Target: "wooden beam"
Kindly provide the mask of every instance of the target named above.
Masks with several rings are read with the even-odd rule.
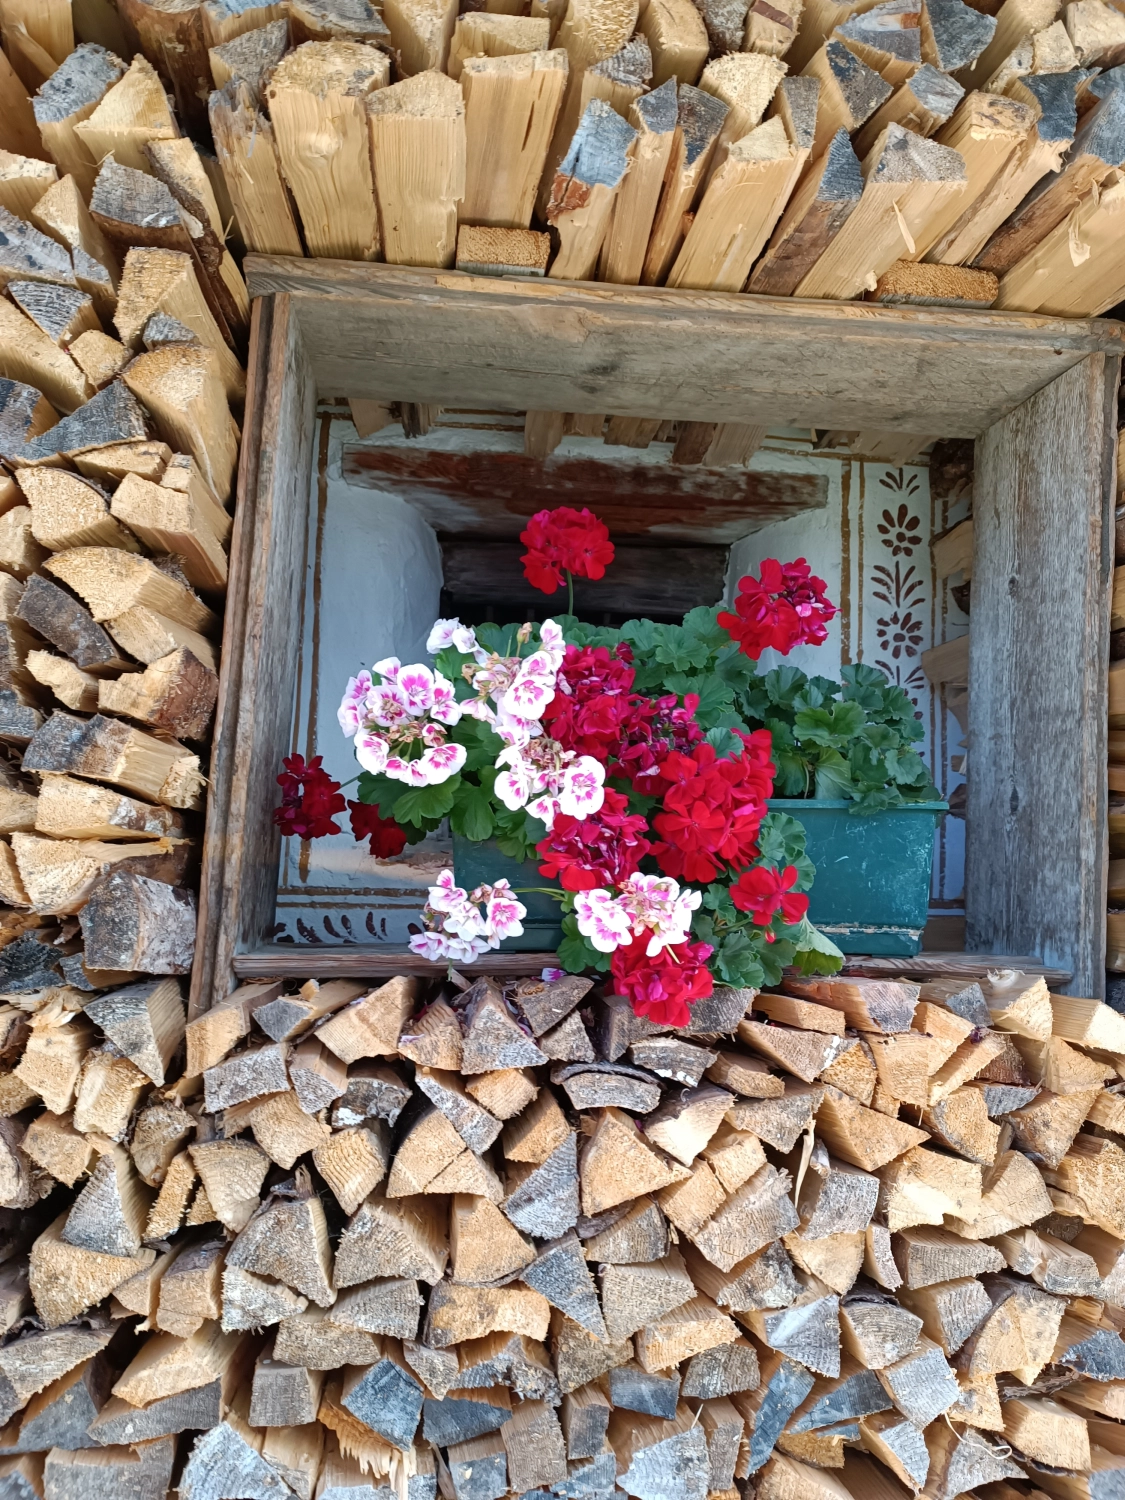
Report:
[[[246,633],[252,616],[295,594],[304,558],[303,522],[312,457],[315,391],[288,297],[255,304],[236,522],[231,544],[230,583],[249,610],[228,612],[212,759],[200,894],[202,940],[196,952],[189,1013],[193,1017],[229,992],[233,953],[257,943],[273,917],[274,891],[271,872],[276,861],[278,843],[275,831],[264,829],[264,845],[248,831],[260,827],[252,812],[271,798],[269,773],[276,746],[286,738],[291,706],[286,694],[254,700],[242,693],[243,678],[292,680],[298,643],[288,630]],[[263,533],[257,534],[258,505],[265,511]],[[269,399],[280,390],[282,401]]]
[[[404,267],[341,264],[317,268],[307,262],[254,257],[247,259],[251,295],[290,291],[312,377],[325,394],[346,389],[356,397],[471,406],[480,399],[480,348],[487,344],[491,352],[490,404],[505,410],[613,411],[617,414],[704,421],[793,424],[975,436],[1091,352],[1125,348],[1125,332],[1118,323],[1089,323],[1021,315],[889,308],[822,302],[812,308],[794,299],[621,287],[609,298],[602,292],[547,279],[518,281]],[[926,351],[956,345],[958,380],[948,380]],[[540,353],[537,371],[527,369],[527,339],[533,326]],[[831,394],[824,389],[823,370],[830,365],[840,374]],[[586,336],[573,340],[574,318],[581,318]]]
[[[1048,963],[1073,971],[1073,989],[1086,997],[1104,994],[1105,859],[1106,735],[1103,703],[1112,558],[1112,452],[1118,361],[1095,354],[987,431],[978,442],[974,518],[974,627],[970,641],[969,731],[977,751],[969,787],[966,892],[967,948],[984,951],[1032,945]],[[1015,723],[1009,706],[1018,700],[1024,714],[1065,714],[1077,731],[1053,750],[1048,766]],[[1048,657],[1033,644],[1047,635],[1053,642]],[[1063,576],[1069,560],[1082,558],[1072,578]],[[1066,597],[1068,607],[1060,614],[1050,602]],[[1051,784],[1049,813],[1042,799]]]

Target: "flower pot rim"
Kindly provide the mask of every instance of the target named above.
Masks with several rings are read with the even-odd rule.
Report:
[[[780,797],[770,797],[767,802],[770,807],[778,806],[804,808],[818,808],[837,811],[855,808],[857,804],[851,799],[786,798]],[[888,814],[924,812],[948,812],[950,803],[943,801],[929,801],[908,803],[875,810],[865,816]]]

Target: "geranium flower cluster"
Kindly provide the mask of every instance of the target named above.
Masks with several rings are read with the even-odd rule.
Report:
[[[495,794],[504,805],[513,811],[524,808],[550,830],[560,813],[580,820],[598,811],[604,802],[605,767],[591,756],[578,756],[564,749],[552,738],[536,738],[523,746],[511,745],[501,752],[495,765],[505,767],[496,778],[494,785]]]
[[[568,647],[558,675],[558,692],[543,716],[552,736],[567,749],[596,758],[608,767],[611,774],[628,777],[638,792],[652,789],[647,780],[672,750],[685,750],[702,739],[702,732],[694,717],[699,698],[689,694],[681,707],[675,694],[655,699],[633,692],[635,678],[629,647],[622,643],[611,654],[606,647]]]
[[[635,873],[652,846],[647,838],[648,824],[643,814],[629,814],[627,796],[610,788],[605,791],[602,808],[583,817],[562,812],[555,816],[548,838],[536,845],[541,860],[539,870],[545,877],[558,880],[564,890],[573,891],[593,890],[600,886],[617,886]]]
[[[283,759],[283,772],[275,778],[282,789],[282,804],[274,810],[273,819],[284,835],[304,839],[315,839],[342,831],[333,819],[345,810],[346,802],[341,793],[341,786],[323,769],[321,756],[314,757],[306,763],[301,755],[295,754]]]
[[[521,559],[527,579],[537,590],[550,595],[567,582],[567,574],[597,581],[601,579],[614,558],[615,550],[606,526],[585,507],[580,511],[562,505],[552,510],[543,510],[534,515],[519,538],[529,550]]]
[[[808,908],[797,865],[763,858],[759,840],[775,773],[770,732],[702,728],[695,695],[638,693],[631,647],[568,643],[558,621],[476,631],[455,619],[440,619],[426,641],[442,670],[387,657],[350,680],[337,714],[362,768],[378,781],[360,781],[365,802],[347,803],[319,760],[287,759],[276,821],[290,835],[308,839],[340,831],[333,819],[348,806],[356,839],[368,840],[373,857],[390,858],[401,852],[407,839],[438,829],[446,816],[459,836],[498,839],[509,854],[536,848],[539,875],[562,886],[565,939],[559,955],[569,967],[608,967],[616,992],[627,996],[637,1013],[663,1025],[684,1026],[694,1002],[712,993],[714,970],[730,984],[746,969],[724,967],[727,952],[757,953],[804,919]],[[835,609],[803,559],[791,564],[763,563],[760,580],[742,578],[736,610],[717,619],[748,655],[822,641]],[[429,960],[464,964],[522,933],[526,909],[507,880],[465,891],[447,869],[432,887],[410,949]],[[527,577],[548,594],[571,576],[600,579],[614,556],[607,529],[589,512],[561,508],[534,516],[523,534]]]
[[[482,648],[473,630],[454,618],[436,621],[427,641],[427,649],[436,653],[451,645],[460,653],[473,656],[475,664],[464,666],[464,677],[475,696],[459,703],[460,712],[490,725],[508,745],[524,746],[542,734],[541,716],[556,694],[556,679],[566,650],[561,629],[552,619],[542,623],[538,650],[526,657],[501,655]],[[517,633],[517,645],[521,647],[530,640],[532,626],[526,623]]]
[[[738,642],[743,653],[756,662],[768,646],[786,654],[799,644],[821,645],[827,638],[827,623],[838,611],[827,599],[825,581],[813,575],[804,557],[784,565],[774,559],[763,560],[759,580],[747,575],[739,580],[739,593],[735,605],[736,613],[723,612],[718,615],[718,623]]]
[[[744,746],[740,756],[720,758],[712,745],[705,742],[694,746],[690,753],[673,752],[656,769],[663,792],[663,805],[652,821],[661,841],[653,849],[658,863],[668,874],[705,883],[715,879],[726,867],[748,866],[757,856],[757,838],[773,783],[772,741],[768,730],[739,734]]]
[[[283,760],[283,772],[276,778],[283,791],[282,804],[274,810],[273,820],[285,836],[309,840],[340,833],[341,829],[333,819],[347,807],[354,836],[359,843],[368,840],[372,857],[387,858],[397,856],[405,848],[406,834],[392,818],[382,818],[375,807],[355,801],[345,801],[340,784],[323,769],[322,757],[318,756],[306,763],[298,753]]]
[[[508,938],[522,935],[526,908],[515,896],[507,879],[477,887],[470,893],[456,885],[453,871],[447,870],[440,874],[436,884],[430,888],[428,901],[422,913],[423,931],[411,936],[409,945],[412,951],[431,961],[470,962]]]
[[[337,713],[342,732],[353,740],[357,759],[363,770],[417,787],[440,784],[459,771],[466,760],[466,748],[449,740],[448,728],[461,720],[462,708],[455,698],[453,683],[421,663],[403,667],[397,657],[388,657],[350,679]]]
[[[689,943],[692,916],[703,900],[700,891],[683,890],[674,879],[634,873],[621,883],[617,894],[601,889],[581,893],[574,899],[578,928],[599,952],[612,953],[611,972],[618,992],[628,996],[636,1013],[663,1025],[683,1026],[690,1020],[690,1003],[711,994],[714,982],[706,966],[713,950],[707,943]]]

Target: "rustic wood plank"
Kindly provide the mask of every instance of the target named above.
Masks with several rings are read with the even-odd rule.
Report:
[[[236,524],[232,539],[229,598],[225,625],[201,883],[200,941],[194,973],[190,1015],[196,1015],[230,990],[233,953],[256,942],[273,917],[279,835],[264,811],[273,806],[276,766],[287,747],[291,706],[289,695],[243,692],[243,682],[293,682],[298,644],[295,626],[273,616],[298,596],[304,555],[304,520],[315,427],[312,375],[288,297],[256,303]]]
[[[395,266],[303,262],[252,255],[245,263],[252,295],[292,292],[293,308],[318,385],[325,393],[456,406],[480,401],[480,348],[489,347],[489,404],[510,410],[614,411],[617,415],[682,420],[798,424],[976,436],[1090,351],[1121,349],[1125,333],[1115,324],[1055,320],[1023,315],[764,299],[746,295],[535,282]],[[824,369],[838,372],[831,395],[825,388]]]
[[[1105,994],[1106,790],[1105,692],[1112,543],[1112,439],[1119,362],[1095,354],[986,432],[979,441],[976,458],[973,629],[970,645],[970,738],[977,749],[968,797],[969,840],[966,875],[967,947],[978,950],[1032,947],[1049,963],[1072,970],[1074,991],[1087,997]],[[1049,748],[1023,727],[1041,715],[1081,727]]]

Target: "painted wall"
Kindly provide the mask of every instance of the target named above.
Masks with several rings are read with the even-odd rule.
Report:
[[[824,647],[798,649],[787,659],[809,672],[835,677],[842,662],[865,661],[881,667],[914,698],[927,731],[922,750],[946,796],[961,779],[953,764],[961,754],[959,727],[940,707],[921,668],[922,651],[967,629],[967,620],[933,572],[929,540],[961,515],[931,500],[926,466],[896,467],[815,453],[807,433],[792,431],[769,438],[750,466],[761,471],[820,472],[829,478],[828,507],[767,526],[732,547],[728,598],[742,572],[754,570],[764,557],[806,557],[840,608]],[[357,772],[350,745],[339,732],[334,714],[348,676],[387,655],[423,661],[426,635],[438,611],[442,569],[435,534],[408,503],[394,496],[345,484],[340,471],[342,445],[356,440],[350,420],[325,414],[321,420],[321,462],[310,492],[305,596],[293,602],[303,615],[302,669],[297,686],[292,747],[307,756],[320,752],[331,775],[346,782]],[[448,861],[448,845],[438,835],[410,848],[402,859],[387,864],[373,859],[352,837],[344,814],[343,833],[309,844],[283,840],[275,936],[282,941],[325,943],[384,941],[403,944],[431,879]],[[962,910],[964,824],[948,817],[937,841],[932,911],[953,914]],[[667,461],[650,449],[637,460]]]
[[[301,671],[297,686],[292,748],[307,757],[320,752],[327,772],[344,783],[358,774],[351,744],[339,730],[335,712],[350,674],[394,654],[404,661],[425,660],[425,642],[438,609],[441,580],[440,551],[432,528],[402,499],[346,484],[339,474],[342,444],[357,437],[350,421],[321,416],[321,461],[310,492],[304,600],[293,601],[303,616]],[[283,839],[275,937],[300,942],[406,942],[406,925],[422,905],[430,878],[444,863],[439,849],[418,845],[391,869],[370,857],[367,847],[353,840],[346,813],[338,820],[344,832],[310,843]]]

